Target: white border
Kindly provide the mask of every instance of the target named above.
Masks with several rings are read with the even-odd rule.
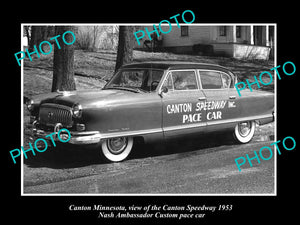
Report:
[[[213,193],[209,194],[182,193],[178,194],[177,193],[161,194],[123,194],[115,193],[103,194],[105,193],[93,194],[88,193],[84,194],[80,193],[76,194],[72,193],[67,194],[55,193],[41,193],[43,194],[35,193],[24,193],[24,176],[23,166],[24,160],[23,153],[21,150],[21,196],[277,196],[277,154],[274,153],[275,156],[274,159],[274,193],[269,194],[262,193],[264,194],[259,193],[255,194],[251,193],[250,194],[246,193],[222,194]],[[94,25],[103,26],[124,25],[131,26],[129,25],[148,26],[154,25],[150,23],[121,23],[117,24],[113,23],[20,23],[21,35],[21,51],[23,51],[23,26],[29,25],[44,26],[50,25],[57,26],[61,25],[84,26],[96,26]],[[277,23],[205,23],[201,24],[197,23],[193,23],[188,26],[231,26],[235,25],[240,26],[248,26],[252,25],[257,26],[263,26],[267,25],[274,26],[274,66],[277,67]],[[21,64],[21,146],[24,146],[23,139],[24,141],[24,125],[23,127],[24,119],[23,101],[24,81],[24,63],[22,59]],[[274,84],[275,106],[275,134],[274,141],[277,141],[277,81],[277,77],[274,69],[274,77],[275,79]],[[276,152],[275,147],[274,145],[274,152]],[[172,23],[172,25],[176,25],[176,23]],[[158,23],[153,23],[158,26]],[[180,25],[186,25],[181,23],[180,23]],[[162,24],[163,26],[166,24]]]

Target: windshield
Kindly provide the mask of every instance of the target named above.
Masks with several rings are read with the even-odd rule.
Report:
[[[104,88],[104,89],[115,88],[123,88],[138,89],[144,91],[150,92],[151,91],[155,91],[161,79],[164,72],[163,70],[143,69],[124,69],[126,70],[121,70],[117,72]]]

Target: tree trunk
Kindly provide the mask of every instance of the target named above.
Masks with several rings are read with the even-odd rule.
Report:
[[[41,37],[41,27],[39,26],[32,26],[31,29],[31,36],[29,44],[29,52],[33,52],[34,47],[41,38],[40,35]]]
[[[34,45],[36,45],[36,48],[39,49],[39,44],[47,39],[48,30],[48,26],[31,26],[31,36],[29,44],[29,52],[33,52],[34,50]]]
[[[133,59],[133,36],[132,38],[133,32],[133,28],[135,27],[129,26],[120,26],[119,29],[119,39],[118,46],[116,63],[115,67],[115,71],[116,71],[124,64],[131,62]]]
[[[62,91],[67,91],[76,90],[76,87],[74,77],[74,44],[70,45],[65,44],[62,39],[62,34],[67,31],[71,31],[75,33],[73,26],[55,26],[55,35],[61,35],[57,40],[61,48],[60,50],[55,42],[54,44],[54,48],[53,69],[53,73],[52,92],[59,90]],[[70,43],[73,41],[73,37],[69,32],[64,36],[66,43]]]

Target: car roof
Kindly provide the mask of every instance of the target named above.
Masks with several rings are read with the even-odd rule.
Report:
[[[137,68],[147,68],[160,69],[167,70],[186,69],[200,69],[217,70],[225,72],[231,72],[230,70],[226,68],[216,64],[200,63],[195,62],[175,61],[145,61],[147,62],[132,63],[122,66],[121,69],[130,68],[130,69]]]

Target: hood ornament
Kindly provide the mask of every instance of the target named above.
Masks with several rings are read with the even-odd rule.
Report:
[[[72,91],[61,91],[57,89],[57,91],[56,91],[59,95],[66,96],[74,95],[75,93]]]

